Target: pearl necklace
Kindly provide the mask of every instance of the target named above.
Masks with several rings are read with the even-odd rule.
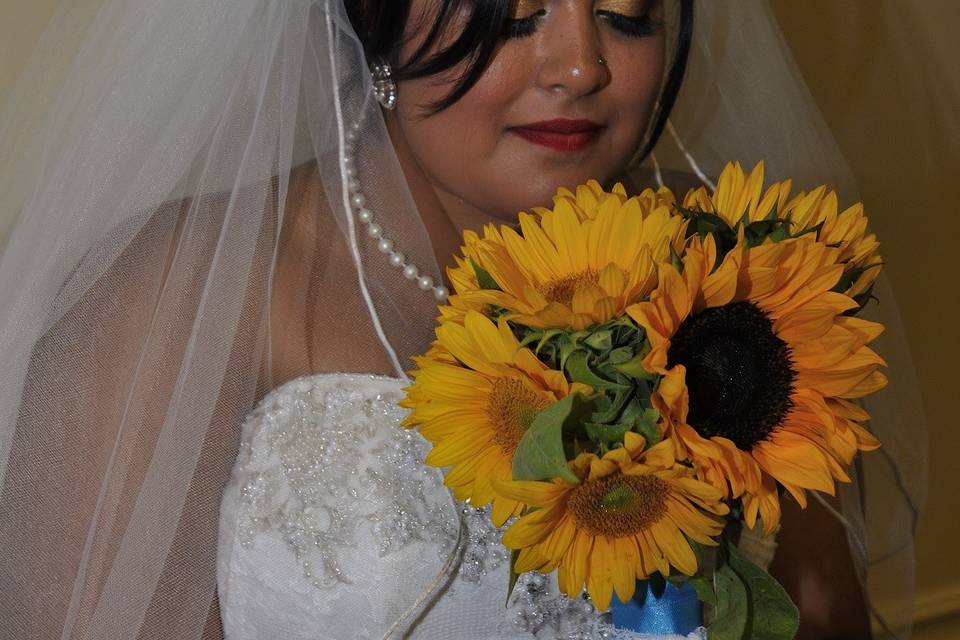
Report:
[[[357,217],[365,224],[368,237],[376,241],[378,250],[387,256],[388,263],[393,267],[401,270],[405,278],[415,282],[423,292],[432,291],[436,301],[442,303],[446,301],[450,291],[443,284],[435,285],[433,278],[427,275],[422,275],[419,268],[413,263],[408,261],[403,253],[396,249],[393,240],[386,236],[381,225],[375,221],[373,212],[366,205],[366,198],[361,189],[355,154],[360,127],[359,123],[353,123],[345,133],[345,146],[343,160],[347,181],[350,203],[357,213]]]

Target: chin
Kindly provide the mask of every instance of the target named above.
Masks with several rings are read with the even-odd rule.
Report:
[[[589,180],[594,179],[605,185],[615,173],[608,171],[586,172],[580,166],[568,171],[541,172],[534,174],[526,171],[519,180],[523,181],[523,188],[518,190],[516,181],[503,185],[499,189],[493,188],[476,195],[479,202],[479,196],[487,195],[486,202],[478,207],[494,217],[508,223],[516,222],[517,214],[522,211],[529,211],[535,207],[553,208],[553,197],[559,188],[564,187],[572,190]],[[504,195],[492,203],[488,194],[497,192]]]
[[[558,187],[565,186],[571,188],[577,185],[558,183],[551,186],[544,186],[534,189],[527,190],[523,193],[519,194],[503,207],[498,215],[499,218],[515,222],[519,211],[529,211],[536,207],[544,207],[549,208],[553,206],[553,199]]]
[[[587,171],[578,166],[568,171],[558,172],[545,175],[528,189],[529,201],[534,202],[539,206],[552,206],[554,196],[558,188],[564,187],[572,190],[590,180],[596,180],[602,184],[606,185],[612,175],[617,175],[608,171]]]

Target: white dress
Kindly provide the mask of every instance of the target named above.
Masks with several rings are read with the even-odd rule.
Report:
[[[554,578],[534,573],[522,575],[507,605],[508,556],[485,510],[454,503],[438,471],[421,464],[429,446],[418,434],[398,426],[406,411],[396,405],[403,395],[400,379],[372,375],[320,374],[295,379],[270,392],[244,420],[240,451],[221,506],[218,560],[218,588],[226,639],[331,639],[398,637],[476,640],[524,638],[639,638],[636,634],[616,632],[585,598],[568,598],[557,592]],[[690,638],[706,637],[699,631]]]

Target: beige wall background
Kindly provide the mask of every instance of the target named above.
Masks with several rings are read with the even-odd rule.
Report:
[[[960,209],[953,191],[960,185],[960,0],[770,0],[814,96],[855,173],[868,212],[883,242],[888,272],[898,296],[926,407],[930,442],[930,487],[927,509],[918,533],[917,639],[926,640],[960,639],[960,563],[955,547],[960,541],[960,486],[955,477],[960,446],[960,431],[955,411],[958,384],[960,296],[957,241],[952,239]],[[0,101],[6,95],[54,9],[55,0],[0,0]]]
[[[883,243],[887,271],[897,295],[920,382],[929,425],[930,481],[927,509],[917,534],[917,639],[926,640],[960,639],[960,566],[955,546],[960,542],[960,486],[955,475],[960,444],[956,406],[960,347],[956,319],[960,316],[959,253],[949,237],[958,208],[952,190],[960,186],[960,2],[954,0],[775,0],[771,3],[813,95],[856,176],[868,214]]]

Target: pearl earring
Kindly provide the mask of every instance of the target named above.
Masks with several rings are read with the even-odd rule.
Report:
[[[383,58],[378,58],[371,67],[373,82],[374,95],[376,99],[384,109],[392,110],[396,107],[397,99],[397,85],[393,78],[392,66]]]

